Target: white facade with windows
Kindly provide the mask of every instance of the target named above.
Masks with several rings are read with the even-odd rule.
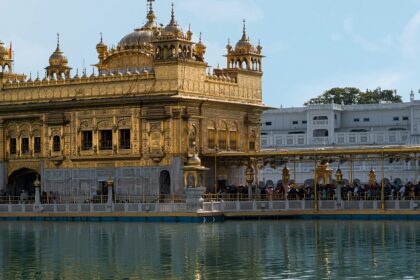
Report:
[[[261,143],[262,149],[269,150],[292,149],[316,149],[326,147],[338,147],[383,146],[420,145],[420,101],[415,101],[412,93],[410,102],[404,103],[356,105],[344,105],[336,104],[318,105],[296,108],[283,108],[266,111],[263,115],[261,134]],[[390,182],[399,181],[404,183],[408,181],[417,181],[417,167],[418,163],[404,160],[395,160],[391,162],[387,162],[385,166],[385,176]],[[381,169],[377,162],[355,162],[351,169],[346,162],[340,165],[346,178],[358,179],[361,183],[368,182],[367,174],[372,167],[379,173]],[[313,178],[313,168],[310,164],[300,163],[296,165],[296,172],[293,171],[294,164],[288,163],[292,176],[295,172],[297,183],[303,183],[308,179]],[[260,172],[260,179],[266,182],[270,180],[276,183],[280,178],[281,170],[265,167]],[[332,163],[332,167],[338,168],[338,163]],[[351,171],[352,175],[345,173]]]

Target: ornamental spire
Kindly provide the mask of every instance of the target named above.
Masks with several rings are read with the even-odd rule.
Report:
[[[243,19],[243,33],[242,40],[247,40],[246,27],[246,21],[247,20]]]
[[[172,5],[171,14],[171,18],[170,25],[176,25],[175,15],[174,8],[174,4],[172,1],[171,7]]]
[[[156,18],[156,17],[153,10],[153,2],[156,0],[147,0],[149,8],[149,11],[147,15],[147,20],[148,18],[149,23],[153,23]]]

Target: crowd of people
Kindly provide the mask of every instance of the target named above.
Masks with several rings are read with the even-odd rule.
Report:
[[[380,200],[382,187],[380,183],[370,184],[362,184],[356,183],[354,184],[347,184],[338,186],[337,188],[335,184],[317,185],[318,197],[319,200],[334,200],[340,198],[343,200]],[[290,200],[314,200],[314,185],[303,185],[293,184],[289,185],[285,188],[280,181],[276,186],[268,185],[259,188],[258,193],[261,198],[265,198],[275,200],[289,199]],[[387,200],[403,200],[420,198],[420,182],[416,184],[409,182],[405,184],[400,185],[388,183],[384,185],[384,198]],[[244,186],[226,186],[219,189],[218,194],[221,196],[230,196],[234,197],[235,195],[243,197],[248,195],[248,187]],[[252,192],[255,193],[255,185]]]

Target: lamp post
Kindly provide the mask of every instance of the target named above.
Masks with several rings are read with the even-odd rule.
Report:
[[[214,161],[214,190],[216,197],[218,192],[218,188],[217,171],[217,158],[218,148],[216,145],[214,152],[215,150]]]
[[[35,200],[34,207],[36,212],[39,212],[43,209],[41,209],[40,192],[40,187],[41,183],[40,182],[38,174],[36,178],[36,179],[33,184],[35,188]]]
[[[109,177],[106,183],[107,183],[108,196],[107,199],[107,206],[108,210],[110,210],[112,209],[113,201],[113,188],[114,182],[111,176],[109,176]]]
[[[339,165],[335,175],[336,179],[336,196],[337,202],[341,204],[342,199],[341,194],[342,181],[343,177],[342,171],[341,170]]]
[[[246,169],[246,181],[248,185],[248,198],[251,199],[252,197],[252,184],[254,180],[254,175],[255,173],[253,168],[252,167],[251,161],[250,160]]]

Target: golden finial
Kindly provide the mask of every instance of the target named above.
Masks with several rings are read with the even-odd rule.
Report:
[[[156,0],[147,0],[149,7],[149,11],[152,12],[153,10],[153,2]]]
[[[100,34],[100,43],[103,43],[103,35],[101,31]]]
[[[199,35],[199,42],[201,45],[202,41],[202,32],[200,32]]]
[[[60,35],[61,34],[57,33],[57,50],[61,49],[60,48]]]

